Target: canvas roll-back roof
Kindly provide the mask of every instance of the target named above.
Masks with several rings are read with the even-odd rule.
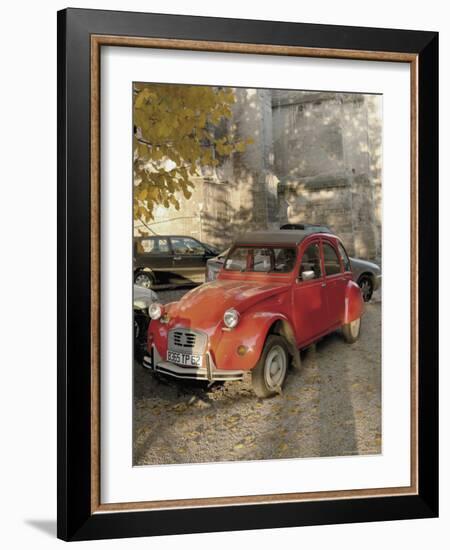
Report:
[[[234,243],[235,246],[244,245],[265,245],[272,246],[276,245],[291,246],[296,246],[302,242],[307,237],[313,234],[324,234],[324,231],[317,231],[317,228],[312,227],[301,230],[282,230],[260,231],[250,232],[239,236]],[[330,236],[330,233],[325,233],[329,236]]]

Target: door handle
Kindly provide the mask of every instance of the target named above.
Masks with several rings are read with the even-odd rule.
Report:
[[[322,283],[321,286],[322,287],[326,287],[326,283]]]
[[[182,259],[180,256],[174,256],[173,259],[178,261]]]

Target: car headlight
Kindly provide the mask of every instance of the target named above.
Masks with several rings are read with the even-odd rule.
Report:
[[[154,302],[149,306],[148,311],[149,315],[152,320],[158,320],[162,315],[163,309],[162,305],[156,302]]]
[[[239,313],[234,309],[232,308],[225,311],[223,318],[224,323],[228,328],[232,328],[236,327],[239,321]]]

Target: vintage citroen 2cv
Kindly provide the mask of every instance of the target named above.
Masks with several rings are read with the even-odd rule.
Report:
[[[251,371],[252,385],[257,397],[268,397],[280,392],[291,364],[298,367],[300,363],[299,350],[307,347],[327,334],[341,328],[345,340],[351,344],[359,338],[363,305],[360,288],[352,279],[350,262],[342,243],[337,236],[312,230],[296,231],[278,231],[249,232],[234,243],[216,280],[191,290],[178,301],[163,305],[154,302],[149,309],[151,320],[148,331],[147,351],[143,361],[144,367],[175,378],[215,381],[240,380],[246,371]]]

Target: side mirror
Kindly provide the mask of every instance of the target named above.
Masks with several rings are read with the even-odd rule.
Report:
[[[307,281],[311,280],[315,278],[315,272],[312,270],[306,270],[308,271],[303,271],[301,275],[301,280],[303,281]]]

